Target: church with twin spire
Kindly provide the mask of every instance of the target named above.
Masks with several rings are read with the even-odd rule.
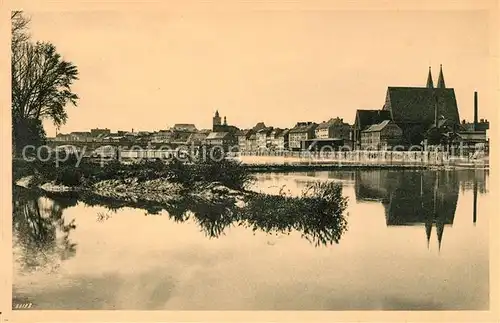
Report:
[[[442,67],[442,65],[440,65],[440,70],[438,79],[437,88],[446,88],[444,78]],[[431,68],[429,65],[429,70],[428,75],[426,88],[434,88],[432,75]]]
[[[362,145],[363,133],[377,127],[371,126],[382,125],[389,123],[397,126],[400,130],[401,135],[392,141],[404,146],[421,145],[425,138],[427,131],[437,125],[438,120],[446,120],[447,124],[452,127],[458,127],[460,123],[459,113],[454,89],[446,87],[442,65],[441,64],[437,84],[435,88],[430,66],[428,72],[426,86],[418,87],[390,86],[387,89],[385,101],[381,109],[365,110],[357,110],[355,120],[353,138],[355,149],[363,149]]]

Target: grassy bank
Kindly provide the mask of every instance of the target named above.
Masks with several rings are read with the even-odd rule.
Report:
[[[32,176],[31,186],[36,186],[46,183],[76,188],[89,188],[96,183],[113,180],[124,182],[130,178],[139,183],[159,179],[178,184],[187,189],[206,183],[219,183],[226,187],[237,190],[244,190],[253,180],[250,170],[241,166],[240,162],[229,160],[216,161],[206,160],[201,160],[190,163],[183,163],[177,160],[167,163],[160,161],[144,161],[132,164],[124,164],[117,162],[110,162],[102,166],[84,158],[78,165],[76,158],[71,158],[59,164],[56,168],[56,160],[42,161],[38,160],[30,162],[25,160],[14,159],[12,167],[14,183],[25,176]]]

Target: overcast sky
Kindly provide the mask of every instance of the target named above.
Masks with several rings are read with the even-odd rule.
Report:
[[[478,90],[480,117],[491,118],[492,79],[489,42],[488,13],[483,11],[345,11],[292,9],[274,10],[253,10],[249,5],[237,5],[216,11],[209,6],[197,7],[191,4],[162,10],[123,11],[68,11],[64,12],[30,11],[32,38],[53,42],[65,58],[78,66],[80,78],[73,88],[80,97],[78,108],[68,107],[69,120],[59,132],[81,131],[96,127],[107,127],[113,130],[162,130],[176,123],[194,123],[199,128],[209,128],[216,108],[231,124],[247,129],[260,120],[271,126],[291,127],[298,121],[321,121],[338,116],[349,122],[353,122],[356,109],[378,109],[383,105],[387,86],[425,86],[428,68],[431,64],[435,83],[442,63],[447,86],[455,88],[461,118],[473,119],[473,90]],[[55,135],[55,129],[46,123],[48,135]]]

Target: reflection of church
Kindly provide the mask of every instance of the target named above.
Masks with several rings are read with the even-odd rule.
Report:
[[[374,200],[382,203],[385,209],[386,225],[391,226],[424,225],[428,243],[431,236],[433,227],[435,226],[439,248],[441,245],[445,226],[453,226],[459,191],[459,174],[455,172],[437,171],[433,172],[397,171],[365,171],[356,173],[355,182],[356,200]],[[473,221],[475,222],[476,216],[474,207]],[[475,195],[477,201],[477,191]]]

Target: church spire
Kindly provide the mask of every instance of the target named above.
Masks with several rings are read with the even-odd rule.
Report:
[[[426,87],[429,88],[434,88],[432,76],[431,69],[430,65],[429,67],[429,71],[428,74],[427,83]]]
[[[440,65],[440,70],[437,86],[437,88],[446,88],[444,78],[442,69],[442,65]]]
[[[436,225],[437,232],[438,244],[438,250],[442,249],[441,248],[443,236],[444,230],[444,223],[438,222]]]
[[[427,248],[429,248],[430,241],[432,230],[432,221],[428,221],[430,220],[426,221],[425,225],[427,240]]]
[[[213,118],[213,126],[214,132],[216,126],[220,126],[221,124],[221,119],[218,111],[217,109]]]

